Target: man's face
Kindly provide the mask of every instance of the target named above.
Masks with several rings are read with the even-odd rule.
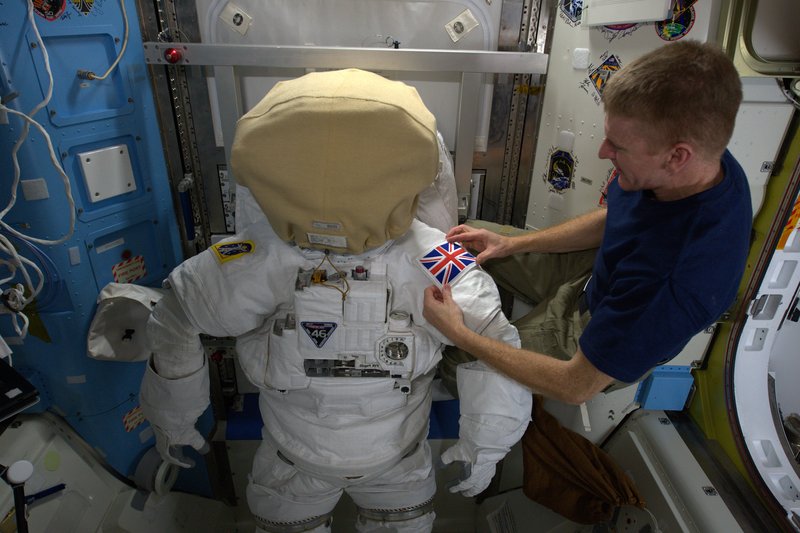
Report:
[[[650,190],[657,191],[669,185],[666,163],[669,155],[669,150],[663,148],[659,149],[650,139],[649,131],[646,125],[639,120],[608,115],[605,119],[605,137],[599,149],[598,156],[602,159],[607,159],[612,162],[618,171],[617,181],[622,189],[626,191]]]

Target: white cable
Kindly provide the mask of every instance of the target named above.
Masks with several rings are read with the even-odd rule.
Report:
[[[43,40],[36,24],[33,12],[33,1],[28,1],[27,6],[28,20],[36,37],[36,41],[41,51],[49,81],[47,91],[43,100],[33,108],[29,115],[9,108],[0,102],[0,110],[23,118],[24,124],[20,135],[11,152],[14,174],[9,203],[0,213],[0,226],[11,234],[26,241],[49,245],[61,244],[72,237],[75,226],[75,206],[71,191],[70,182],[57,157],[49,134],[33,117],[49,104],[52,97],[54,82],[48,54]],[[15,204],[21,175],[17,153],[26,140],[31,124],[44,136],[48,148],[51,162],[63,181],[70,215],[69,228],[67,234],[56,240],[40,239],[25,235],[8,225],[3,219]],[[29,294],[25,297],[25,286],[19,284],[3,292],[9,300],[13,326],[20,340],[24,340],[28,332],[29,318],[21,311],[35,299],[44,286],[44,276],[40,268],[32,261],[20,255],[14,246],[4,235],[0,235],[0,250],[11,258],[0,260],[0,264],[8,267],[11,276],[0,281],[0,286],[11,282],[19,272],[26,284]],[[34,285],[27,268],[33,269],[39,281]],[[21,328],[18,320],[22,321]]]
[[[32,1],[28,1],[28,18],[42,52],[45,68],[49,78],[48,90],[43,100],[30,112],[30,117],[34,116],[49,103],[53,92],[53,78],[49,60],[49,55],[45,47],[34,18]],[[11,197],[8,205],[0,214],[1,221],[14,205],[16,200],[20,176],[20,171],[17,157],[17,153],[26,138],[29,131],[29,123],[25,122],[19,138],[12,149],[12,158],[14,169],[14,177],[11,192]],[[0,102],[0,108],[7,110],[9,109]]]
[[[61,166],[59,162],[49,135],[43,126],[26,114],[9,108],[0,103],[0,108],[11,114],[19,116],[24,119],[27,123],[31,124],[42,134],[46,141],[51,162],[64,183],[65,189],[65,193],[69,206],[70,223],[68,233],[56,240],[41,239],[25,235],[11,227],[0,218],[0,225],[10,233],[22,239],[45,245],[55,245],[63,243],[70,239],[74,231],[75,223],[75,207],[74,200],[72,196],[69,178]],[[18,179],[14,180],[18,183]],[[1,215],[5,215],[4,211]]]
[[[78,72],[80,76],[90,80],[105,80],[111,72],[116,68],[126,50],[128,40],[129,26],[125,4],[125,0],[120,0],[120,4],[124,23],[124,35],[122,47],[116,59],[104,74],[100,76],[95,75],[94,72],[79,70]]]
[[[653,523],[654,531],[654,533],[661,533],[661,531],[659,527],[658,526],[658,522],[654,514],[646,507],[641,507],[650,517]]]

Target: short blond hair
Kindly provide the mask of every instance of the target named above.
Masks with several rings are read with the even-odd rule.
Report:
[[[742,99],[741,78],[732,62],[719,47],[712,44],[686,40],[665,45],[636,59],[624,67],[609,80],[603,92],[603,101],[606,113],[618,117],[632,118],[650,126],[650,139],[665,146],[687,141],[708,157],[717,157],[726,149],[732,135],[737,112]]]

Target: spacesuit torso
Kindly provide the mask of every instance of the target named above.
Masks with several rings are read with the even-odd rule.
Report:
[[[445,242],[442,233],[416,220],[402,238],[360,255],[335,255],[316,250],[301,249],[281,241],[266,223],[256,224],[182,264],[168,278],[184,311],[197,329],[219,336],[236,336],[239,360],[249,380],[262,390],[260,406],[265,423],[264,437],[273,440],[284,456],[300,468],[319,475],[364,476],[386,469],[426,437],[431,399],[430,386],[445,338],[422,318],[423,289],[432,283],[432,272],[441,274],[455,262],[445,254],[441,259],[419,260]],[[458,271],[449,270],[455,295],[464,309],[466,324],[481,332],[500,310],[500,302],[490,277],[472,264],[467,254]],[[509,326],[509,340],[513,340],[517,333]]]

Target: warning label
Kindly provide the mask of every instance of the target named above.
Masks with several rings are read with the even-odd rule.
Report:
[[[140,406],[137,406],[123,416],[123,421],[126,432],[130,432],[134,429],[140,425],[145,422],[145,417],[142,410]]]
[[[120,283],[128,283],[145,277],[147,273],[143,256],[139,255],[116,264],[112,268],[113,277],[115,282]]]

